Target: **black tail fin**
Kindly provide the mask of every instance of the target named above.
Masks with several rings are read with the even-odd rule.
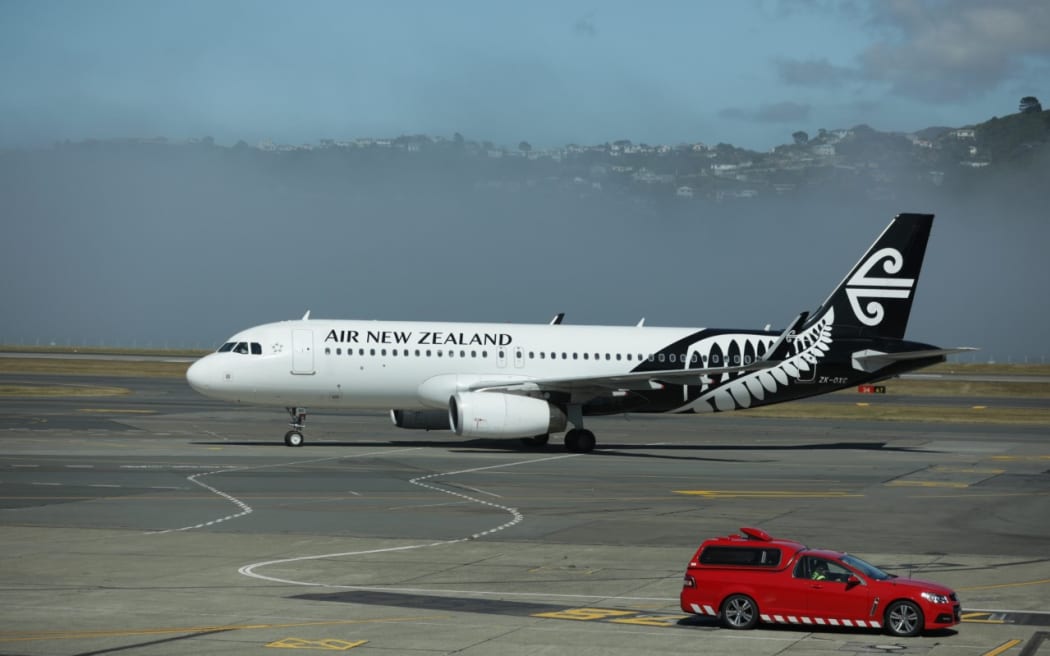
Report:
[[[834,311],[834,324],[839,335],[848,334],[842,328],[849,328],[851,333],[859,336],[901,339],[904,335],[927,244],[933,218],[933,214],[916,214],[904,213],[895,218],[845,278],[812,316],[810,323],[817,321],[830,310]]]

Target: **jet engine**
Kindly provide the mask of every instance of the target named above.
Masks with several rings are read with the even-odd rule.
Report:
[[[455,433],[467,437],[529,437],[563,431],[567,423],[566,415],[561,409],[541,399],[499,392],[461,392],[452,396],[449,401],[448,419]]]
[[[435,430],[450,430],[450,416],[447,410],[406,410],[392,409],[390,413],[391,419],[397,428],[410,429]]]

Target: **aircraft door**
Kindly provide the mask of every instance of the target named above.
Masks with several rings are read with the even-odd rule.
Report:
[[[313,346],[313,331],[309,329],[293,329],[293,361],[292,374],[310,375],[315,374]]]

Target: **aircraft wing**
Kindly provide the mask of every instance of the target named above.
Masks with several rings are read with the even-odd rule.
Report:
[[[491,390],[515,392],[555,391],[562,392],[578,392],[586,390],[645,390],[658,389],[665,384],[676,385],[700,385],[702,376],[711,376],[759,370],[778,365],[779,361],[760,360],[749,365],[725,367],[680,369],[634,372],[604,376],[595,376],[537,379],[522,381],[476,381],[468,389],[472,391]]]

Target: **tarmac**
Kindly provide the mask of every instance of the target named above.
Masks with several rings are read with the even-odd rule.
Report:
[[[517,440],[464,440],[449,433],[398,430],[384,413],[311,413],[303,448],[284,447],[284,410],[232,406],[199,397],[178,379],[2,375],[0,385],[79,388],[81,396],[0,396],[0,654],[280,654],[282,649],[384,654],[614,655],[686,653],[797,656],[815,654],[1050,655],[1050,426],[751,418],[746,412],[709,416],[632,416],[588,420],[599,442],[593,454],[566,453],[556,436],[546,448],[526,447]],[[965,622],[946,631],[903,640],[872,630],[766,626],[740,633],[680,611],[678,597],[686,563],[704,538],[734,532],[746,525],[819,547],[848,550],[898,575],[932,579],[957,589]],[[939,399],[945,408],[966,414],[970,401]],[[893,399],[863,398],[876,405]]]

